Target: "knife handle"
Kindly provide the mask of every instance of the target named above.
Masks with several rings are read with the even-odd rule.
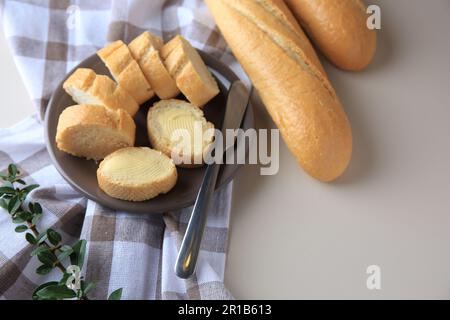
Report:
[[[215,188],[216,182],[221,164],[214,163],[207,166],[205,175],[200,188],[193,210],[175,265],[175,272],[178,277],[185,279],[189,278],[194,273],[204,229],[207,221],[207,213],[211,203]]]

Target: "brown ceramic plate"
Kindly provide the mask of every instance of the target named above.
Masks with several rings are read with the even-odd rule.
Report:
[[[96,177],[96,171],[98,167],[98,163],[75,157],[62,152],[57,149],[55,139],[58,120],[60,114],[67,107],[75,104],[71,97],[65,93],[62,87],[63,80],[54,93],[46,111],[45,122],[45,135],[47,148],[55,166],[68,183],[90,199],[113,209],[139,213],[160,213],[188,207],[194,203],[205,171],[205,167],[194,169],[186,169],[178,168],[178,181],[175,187],[168,193],[145,202],[127,202],[110,197],[99,188]],[[209,55],[199,50],[202,57],[209,68],[214,71],[221,90],[220,94],[204,107],[205,117],[214,124],[216,128],[220,128],[224,114],[228,87],[230,83],[238,80],[236,74],[223,64]],[[141,106],[140,110],[135,117],[137,127],[136,134],[136,146],[151,146],[147,138],[146,117],[148,110],[158,99],[154,98]],[[221,171],[219,175],[216,190],[230,182],[240,166],[235,164],[233,165],[222,165]],[[92,68],[98,74],[110,75],[107,69],[96,55],[92,55],[76,67]],[[242,124],[243,129],[252,128],[254,124],[253,111],[250,104]],[[178,99],[185,99],[181,95]],[[71,71],[66,78],[72,73]]]

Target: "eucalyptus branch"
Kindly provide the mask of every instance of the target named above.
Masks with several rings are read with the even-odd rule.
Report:
[[[37,300],[62,299],[71,299],[88,300],[88,292],[94,288],[95,284],[91,282],[86,282],[80,274],[83,266],[86,247],[86,240],[80,240],[72,245],[66,245],[62,243],[62,237],[60,233],[50,228],[43,232],[39,232],[38,225],[43,216],[42,206],[36,202],[29,202],[27,208],[25,205],[26,198],[31,191],[39,187],[39,185],[26,185],[26,182],[20,178],[20,173],[17,169],[16,165],[10,164],[6,175],[0,175],[0,179],[4,182],[0,188],[0,207],[4,208],[10,215],[13,223],[19,225],[14,230],[19,233],[25,233],[25,239],[32,245],[36,246],[31,255],[36,257],[42,264],[35,270],[39,275],[46,275],[56,268],[63,274],[59,282],[55,281],[45,283],[39,286],[34,292],[32,298]],[[122,289],[118,289],[111,294],[109,298],[116,300],[121,299]],[[66,268],[65,264],[68,259],[70,263]]]

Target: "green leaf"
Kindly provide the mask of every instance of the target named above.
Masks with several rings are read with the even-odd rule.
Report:
[[[36,256],[39,253],[45,251],[49,251],[49,249],[48,248],[43,246],[40,246],[38,247],[32,251],[30,255],[32,256]]]
[[[46,300],[41,298],[39,298],[36,293],[42,289],[47,287],[49,286],[58,285],[58,282],[52,281],[53,282],[48,282],[41,285],[36,288],[32,295],[32,299],[35,300]]]
[[[59,250],[62,252],[68,251],[73,252],[73,250],[71,246],[67,245],[63,245]]]
[[[69,257],[73,252],[72,248],[69,249],[71,250],[62,251],[57,257],[59,261],[62,261]]]
[[[83,295],[87,295],[94,287],[95,289],[95,283],[93,282],[86,283],[85,281],[81,281],[81,287],[83,294]]]
[[[34,205],[34,212],[40,214],[38,213],[42,213],[42,209],[41,204],[36,202]]]
[[[45,265],[49,266],[53,266],[53,265],[57,260],[57,259],[54,254],[47,250],[48,251],[42,251],[37,253],[37,256],[39,260],[40,261]]]
[[[79,241],[75,243],[76,244],[72,246],[73,252],[70,256],[71,263],[72,265],[76,265],[80,267],[80,269],[82,268],[84,261],[85,254],[86,250],[86,240],[79,240]]]
[[[36,273],[40,275],[46,275],[51,272],[51,271],[53,268],[54,267],[50,266],[43,264],[45,265],[42,265],[36,269]]]
[[[41,214],[43,211],[41,205],[38,203],[34,203],[34,213],[39,214]]]
[[[17,195],[12,198],[11,199],[8,204],[8,212],[12,214],[14,214],[19,208],[21,204],[21,203],[18,196]]]
[[[47,237],[51,244],[55,245],[55,246],[59,244],[59,243],[62,239],[61,235],[57,232],[51,228],[47,230]]]
[[[31,222],[33,225],[37,225],[40,220],[42,219],[43,215],[41,214],[35,214],[32,219]]]
[[[26,185],[26,182],[24,180],[20,179],[16,179],[15,182],[23,185]]]
[[[20,233],[24,232],[29,229],[28,228],[26,225],[19,225],[21,226],[17,226],[15,229],[15,232]]]
[[[37,241],[35,237],[32,235],[34,234],[28,233],[25,236],[26,240],[31,244],[33,244],[33,245],[37,243]]]
[[[18,171],[16,165],[12,164],[11,163],[8,167],[8,171],[9,175],[15,177],[17,175]]]
[[[16,215],[12,220],[13,223],[18,224],[25,222],[26,222],[26,220],[22,218],[21,217]]]
[[[16,192],[17,191],[13,188],[5,186],[1,186],[3,187],[0,187],[0,194],[15,194]]]
[[[25,221],[28,221],[32,219],[32,214],[30,212],[26,211],[21,211],[16,213],[15,218],[19,218]]]
[[[60,285],[66,285],[66,283],[68,279],[68,278],[72,275],[68,273],[64,273],[60,281],[59,282]]]
[[[108,300],[120,300],[122,296],[122,288],[118,289],[114,291],[109,295]]]
[[[56,285],[50,285],[43,288],[36,292],[36,295],[41,299],[69,299],[74,298],[77,296],[76,292],[68,288],[64,285],[58,285],[60,284]]]
[[[40,234],[37,239],[37,243],[40,244],[44,243],[47,239],[47,234],[44,232]]]
[[[25,200],[27,196],[27,194],[21,191],[20,191],[18,195],[19,196],[19,200],[23,203]]]
[[[23,191],[27,194],[33,190],[39,187],[39,185],[35,184],[31,185],[30,185],[22,189],[22,191]]]

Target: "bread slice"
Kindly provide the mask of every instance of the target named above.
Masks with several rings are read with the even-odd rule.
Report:
[[[147,118],[147,126],[149,138],[153,148],[159,150],[173,159],[178,166],[188,168],[197,167],[203,165],[204,154],[209,150],[214,138],[214,131],[209,129],[214,129],[214,125],[206,120],[202,110],[184,101],[172,99],[173,100],[164,100],[157,103],[149,110]],[[186,131],[177,133],[178,128]]]
[[[169,73],[164,64],[160,56],[159,51],[163,45],[163,42],[161,38],[147,31],[146,31],[132,41],[128,46],[133,57],[137,61],[143,72],[146,78],[157,95],[161,99],[168,99],[176,97],[180,92],[175,81]]]
[[[59,149],[74,156],[83,157],[88,159],[101,160],[109,154],[121,148],[133,146],[135,141],[135,123],[129,114],[121,109],[114,111],[102,106],[88,105],[76,105],[66,108],[60,115],[57,127],[56,142]]]
[[[209,70],[204,63],[196,49],[191,46],[188,41],[181,36],[177,36],[160,49],[161,57],[162,57],[165,65],[171,75],[175,80],[177,85],[180,90],[192,104],[198,107],[202,107],[220,92],[217,83]]]
[[[161,194],[167,193],[175,186],[177,179],[177,171],[173,161],[162,153],[148,148],[143,147],[141,148],[125,148],[117,151],[109,155],[101,162],[97,172],[97,177],[99,186],[105,193],[114,198],[130,201],[143,201],[151,199]]]
[[[142,104],[154,96],[154,92],[144,75],[137,62],[133,58],[127,46],[120,40],[112,43],[97,52],[98,56],[102,59],[116,81],[119,84],[135,99],[138,104]]]
[[[93,70],[84,68],[78,68],[63,84],[64,89],[73,99],[77,104],[102,105],[113,110],[122,109],[128,112],[131,116],[135,115],[139,108],[139,106],[133,98],[122,87],[106,76],[96,74]]]

